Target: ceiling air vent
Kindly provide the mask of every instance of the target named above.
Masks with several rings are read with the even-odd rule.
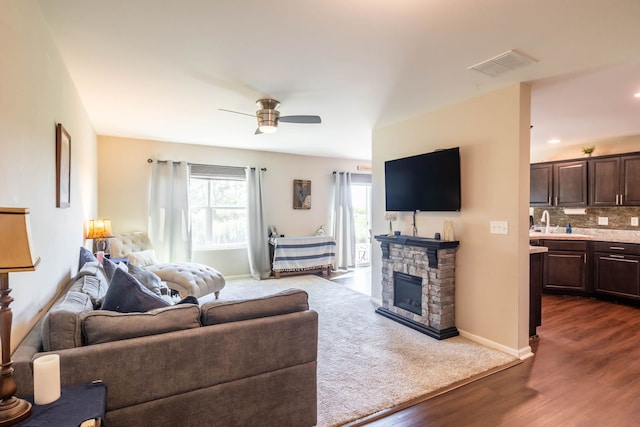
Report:
[[[474,70],[493,77],[508,71],[535,63],[537,60],[519,52],[514,50],[510,50],[495,57],[467,68],[470,70]]]

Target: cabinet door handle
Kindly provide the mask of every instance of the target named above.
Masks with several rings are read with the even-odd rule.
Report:
[[[617,193],[615,197],[615,205],[618,205],[619,196]]]
[[[548,205],[549,205],[553,204],[551,202],[551,196],[549,196],[548,199]]]
[[[620,247],[612,246],[611,245],[610,250],[620,250],[624,251],[625,249],[624,247]]]
[[[624,255],[620,255],[610,254],[609,257],[612,258],[620,259],[624,259],[625,257]]]
[[[558,203],[558,196],[555,196],[555,204],[557,207]]]

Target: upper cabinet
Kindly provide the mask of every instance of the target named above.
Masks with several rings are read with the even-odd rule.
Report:
[[[530,205],[543,207],[550,206],[571,206],[575,207],[586,206],[588,201],[587,196],[587,160],[572,161],[534,164],[530,165]]]
[[[627,155],[589,159],[589,205],[594,206],[640,206],[640,155]]]

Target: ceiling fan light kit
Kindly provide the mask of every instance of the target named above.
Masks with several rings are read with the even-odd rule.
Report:
[[[277,131],[278,122],[305,124],[321,124],[321,118],[316,115],[293,115],[280,117],[280,113],[277,109],[281,103],[273,99],[266,98],[256,101],[256,105],[258,108],[255,115],[258,123],[258,127],[255,132],[256,135],[266,133],[273,133]],[[224,109],[219,109],[222,111],[245,115],[254,116],[250,114]]]

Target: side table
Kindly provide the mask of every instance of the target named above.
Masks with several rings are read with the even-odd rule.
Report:
[[[101,426],[104,422],[106,410],[107,388],[105,384],[100,382],[62,388],[60,398],[54,402],[44,405],[33,405],[33,396],[25,397],[32,405],[32,412],[29,418],[15,425],[21,427],[42,427],[46,426],[67,427],[77,427],[87,420],[97,420],[93,425],[97,427]]]

